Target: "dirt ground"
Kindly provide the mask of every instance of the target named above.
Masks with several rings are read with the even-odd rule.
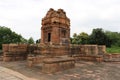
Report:
[[[76,62],[75,68],[59,72],[52,74],[46,74],[41,72],[41,68],[42,69],[40,65],[37,65],[31,68],[30,69],[27,65],[27,62],[26,61],[22,61],[8,62],[4,62],[0,61],[0,66],[4,66],[5,67],[19,72],[28,77],[29,77],[39,80],[120,80],[120,63],[112,63],[108,62],[110,63],[101,62],[103,63],[91,62],[82,61]]]

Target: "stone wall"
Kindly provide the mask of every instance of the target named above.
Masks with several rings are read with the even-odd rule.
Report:
[[[72,45],[68,46],[56,45],[35,45],[19,44],[3,44],[3,59],[4,61],[19,60],[26,59],[28,53],[36,55],[41,55],[49,57],[59,56],[68,55],[72,56],[73,55],[82,55],[80,54],[89,55],[97,55],[106,53],[106,48],[105,46],[91,45]]]
[[[3,52],[27,52],[27,49],[28,45],[26,44],[3,44],[2,47]]]
[[[106,52],[106,46],[104,45],[72,45],[70,46],[71,50],[70,48],[71,51],[70,51],[72,55],[76,54],[74,55],[78,54],[91,55],[96,55],[105,54]]]
[[[106,52],[106,47],[103,45],[71,45],[71,56],[74,57],[76,61],[84,60],[87,61],[93,61],[102,62],[103,60],[103,56]]]
[[[52,57],[53,56],[57,56],[68,55],[70,52],[70,48],[71,47],[67,46],[53,45],[43,45],[45,46],[41,45],[43,46],[40,45],[38,46],[37,47],[34,51],[35,54],[48,56]]]
[[[3,53],[3,61],[10,61],[23,60],[27,58],[27,53],[28,55],[27,51],[29,51],[27,49],[28,45],[24,44],[4,44],[2,45]]]
[[[84,46],[80,46],[83,48],[85,49],[81,49],[84,54],[89,55],[98,55],[98,45],[82,45]]]
[[[106,46],[104,45],[98,45],[98,54],[100,55],[104,55],[106,52]]]
[[[55,56],[70,55],[82,54],[87,55],[96,55],[105,54],[106,52],[106,47],[103,45],[98,45],[100,46],[96,45],[73,45],[67,46],[53,45],[48,45],[50,46],[45,45],[43,46],[38,46],[36,50],[34,50],[34,53],[45,55],[51,56]]]

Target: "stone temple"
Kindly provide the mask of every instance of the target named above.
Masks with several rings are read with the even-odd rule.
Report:
[[[46,15],[42,20],[41,35],[41,44],[50,44],[59,45],[61,44],[66,45],[70,44],[70,20],[66,15],[66,14],[63,9],[58,9],[56,12],[54,9],[50,8]]]
[[[37,64],[38,64],[42,63],[43,65],[42,66],[43,72],[48,73],[60,71],[68,69],[75,67],[75,61],[83,60],[92,61],[96,61],[100,62],[103,61],[103,56],[106,52],[106,47],[103,45],[80,45],[70,44],[70,20],[66,15],[65,11],[62,9],[58,9],[57,11],[51,8],[50,8],[46,15],[45,16],[42,20],[41,35],[41,40],[40,44],[31,44],[33,45],[27,44],[3,44],[3,61],[7,62],[8,61],[14,61],[27,60],[29,67],[31,67]]]

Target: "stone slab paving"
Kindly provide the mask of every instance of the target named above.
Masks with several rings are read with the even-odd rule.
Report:
[[[34,80],[36,79],[31,79],[19,73],[14,71],[1,66],[0,67],[0,80]]]
[[[12,62],[0,62],[0,66],[1,66],[11,69],[20,73],[24,75],[25,76],[29,77],[30,79],[27,79],[29,80],[31,80],[32,77],[33,79],[42,80],[120,80],[120,63],[103,62],[101,63],[94,62],[80,61],[76,62],[75,68],[63,71],[58,72],[56,73],[50,74],[50,73],[48,74],[42,73],[42,70],[41,65],[37,65],[33,67],[28,67],[27,62],[28,61],[16,61]],[[21,80],[27,80],[26,78]],[[20,78],[22,77],[18,77],[18,75],[17,74],[17,77]],[[8,71],[10,73],[12,72]],[[9,80],[11,79],[6,79]],[[15,79],[18,80],[20,79]],[[1,76],[1,72],[0,74]],[[9,74],[11,75],[13,74]],[[1,78],[0,80],[2,80]]]

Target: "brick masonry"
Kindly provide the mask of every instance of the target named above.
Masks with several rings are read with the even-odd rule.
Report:
[[[62,58],[61,57],[57,58],[45,59],[43,62],[42,72],[47,73],[52,73],[65,70],[68,69],[74,68],[75,67],[75,63],[74,58]],[[54,67],[54,68],[53,69],[53,67]]]
[[[2,45],[3,53],[3,61],[12,61],[21,60],[25,60],[27,57],[28,52],[27,54],[28,51],[28,45],[24,44],[4,44]]]
[[[58,9],[57,11],[51,8],[50,8],[46,15],[42,20],[41,35],[41,44],[48,44],[61,45],[59,44],[65,45],[69,45],[70,43],[70,19],[66,16],[66,12],[62,9]]]

